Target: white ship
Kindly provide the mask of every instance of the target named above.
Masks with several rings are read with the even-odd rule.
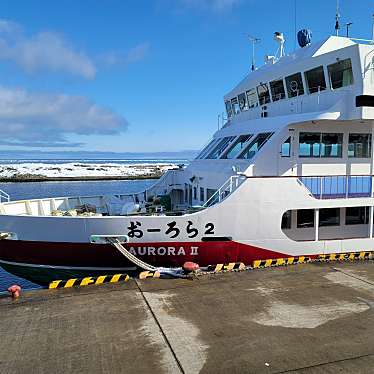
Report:
[[[179,266],[188,260],[202,265],[238,262],[250,265],[254,260],[305,256],[316,257],[322,254],[353,252],[373,250],[373,150],[372,143],[374,126],[374,42],[343,37],[331,36],[319,42],[310,43],[308,31],[303,30],[298,35],[302,46],[286,56],[283,52],[283,37],[279,32],[274,36],[280,43],[279,56],[267,58],[265,65],[251,72],[224,97],[228,119],[197,157],[187,166],[168,171],[152,188],[133,195],[65,197],[2,202],[0,208],[0,267],[39,283],[74,276],[101,274],[126,273],[136,267],[109,238],[130,238],[122,247],[138,259],[155,266]]]

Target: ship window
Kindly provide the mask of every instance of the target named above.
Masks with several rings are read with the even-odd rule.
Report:
[[[325,208],[319,210],[319,225],[320,227],[329,226],[339,226],[340,224],[340,208]]]
[[[334,90],[342,87],[348,86],[353,84],[353,76],[351,60],[350,59],[346,59],[333,64],[328,66],[328,69],[331,86]]]
[[[237,98],[235,98],[231,99],[231,101],[232,111],[234,115],[240,113],[239,105],[238,100]]]
[[[228,159],[233,159],[244,147],[248,141],[252,136],[253,135],[241,135],[232,145],[230,148],[221,158]]]
[[[232,114],[232,109],[231,102],[229,101],[225,101],[226,110],[228,118],[232,117],[233,113]]]
[[[257,93],[255,89],[254,88],[247,91],[246,91],[248,107],[251,108],[257,107],[258,106],[258,102]]]
[[[314,209],[301,209],[297,211],[297,228],[307,228],[314,227]]]
[[[200,187],[200,201],[203,201],[201,202],[205,201],[204,198],[204,188],[202,187]]]
[[[261,83],[258,87],[257,85],[257,91],[260,105],[262,105],[266,104],[270,102],[270,95],[268,87],[266,83],[262,84]]]
[[[248,107],[245,93],[242,93],[238,95],[239,106],[241,111],[245,111],[248,110]]]
[[[301,73],[297,73],[292,75],[285,78],[288,96],[290,98],[302,95],[304,94],[304,90]]]
[[[301,132],[299,136],[299,157],[319,157],[320,155],[320,142],[321,134],[319,133],[305,133]]]
[[[252,142],[245,148],[244,152],[241,153],[238,158],[243,159],[251,159],[262,147],[271,136],[274,133],[261,133],[263,134],[258,134]]]
[[[306,72],[305,73],[305,78],[309,94],[321,91],[326,89],[326,83],[324,74],[324,70],[322,66],[313,69]]]
[[[220,139],[219,143],[215,146],[213,150],[209,154],[206,158],[207,159],[217,159],[220,155],[226,148],[229,144],[235,137],[233,136],[229,137],[227,137]]]
[[[196,200],[197,200],[197,187],[193,187],[193,199]]]
[[[218,191],[215,189],[209,189],[208,187],[207,192],[207,200],[208,200]]]
[[[220,140],[218,139],[212,139],[209,143],[200,153],[196,158],[197,159],[201,159],[205,158],[205,157],[213,145],[214,144],[215,144]]]
[[[277,80],[270,82],[270,86],[272,98],[273,101],[277,101],[285,98],[285,91],[284,87],[283,80],[279,79],[281,80]]]
[[[342,152],[343,134],[325,133],[323,133],[322,135],[321,148],[320,146],[321,152],[321,157],[342,157]]]
[[[346,215],[345,224],[347,225],[364,224],[368,224],[369,222],[369,207],[367,206],[362,206],[360,207],[347,207],[346,210]]]
[[[363,158],[370,158],[371,156],[371,134],[349,134],[348,155],[348,157]]]
[[[283,214],[281,224],[281,229],[291,229],[291,223],[292,223],[291,219],[292,215],[292,211],[290,209]]]
[[[282,144],[281,149],[281,157],[290,157],[291,151],[291,137],[288,137],[286,141]]]

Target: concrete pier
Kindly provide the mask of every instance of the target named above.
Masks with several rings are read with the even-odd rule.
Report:
[[[14,301],[7,297],[0,298],[0,370],[1,374],[16,373],[259,373],[374,373],[374,261],[350,263],[312,263],[292,266],[206,276],[193,280],[168,280],[150,279],[119,284],[83,287],[75,289],[45,290],[25,292],[19,300]]]

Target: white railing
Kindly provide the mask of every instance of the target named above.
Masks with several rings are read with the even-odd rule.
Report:
[[[240,186],[246,178],[245,176],[241,175],[233,175],[203,204],[203,207],[209,207],[224,200]]]
[[[372,183],[373,177],[370,175],[337,175],[333,176],[309,176],[299,177],[298,179],[309,191],[315,198],[320,199],[354,198],[372,197]]]
[[[10,200],[10,195],[8,194],[4,191],[0,189],[0,203],[4,201],[7,202],[11,201]]]

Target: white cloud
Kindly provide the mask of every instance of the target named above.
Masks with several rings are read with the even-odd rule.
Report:
[[[0,144],[15,145],[56,147],[67,146],[80,146],[80,143],[69,143],[66,139],[66,135],[71,134],[85,135],[98,134],[108,135],[120,133],[126,130],[128,125],[125,119],[111,110],[97,105],[85,97],[56,94],[43,94],[31,93],[21,89],[11,89],[0,86],[0,119],[1,137]]]
[[[108,66],[123,65],[127,65],[136,63],[144,59],[147,55],[150,47],[149,43],[145,42],[137,45],[129,50],[125,53],[117,52],[119,51],[114,51],[108,52],[100,56],[98,60]]]
[[[0,19],[0,59],[5,60],[13,61],[23,69],[30,73],[42,70],[57,71],[67,72],[73,74],[89,79],[94,78],[96,73],[96,68],[92,60],[82,52],[76,50],[65,40],[63,36],[53,32],[40,32],[35,34],[30,37],[26,36],[21,26],[15,22]]]

